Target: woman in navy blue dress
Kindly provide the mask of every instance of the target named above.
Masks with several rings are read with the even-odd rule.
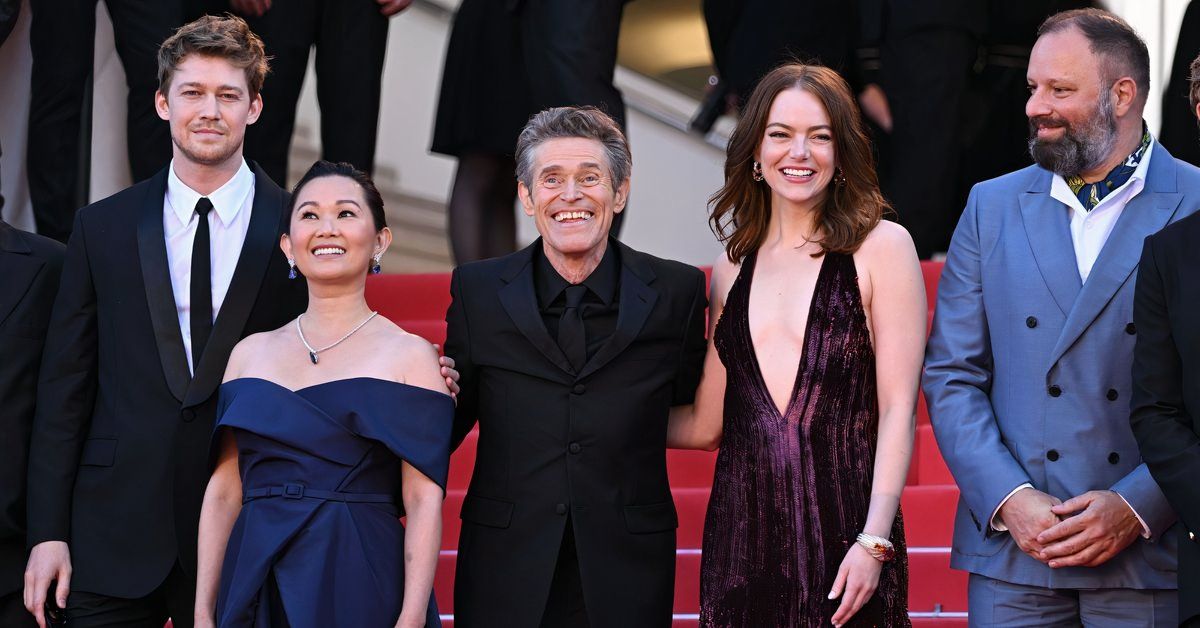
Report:
[[[316,163],[295,187],[288,233],[281,237],[283,252],[308,281],[309,305],[305,313],[281,329],[247,337],[233,350],[222,387],[214,445],[216,464],[205,496],[200,525],[196,626],[440,627],[432,586],[441,538],[441,508],[447,471],[453,404],[439,370],[436,349],[371,311],[364,298],[365,276],[391,241],[379,194],[367,176],[344,164]]]

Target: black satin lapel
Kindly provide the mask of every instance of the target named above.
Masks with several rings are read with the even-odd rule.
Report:
[[[0,270],[3,274],[4,290],[0,290],[0,328],[3,328],[5,322],[12,312],[28,291],[38,273],[46,263],[41,259],[17,253],[13,253],[0,250]]]
[[[1027,236],[1035,261],[1046,284],[1061,312],[1065,315],[1071,311],[1079,294],[1082,284],[1078,272],[1069,225],[1069,209],[1050,196],[1048,192],[1025,192],[1019,196],[1022,218]]]
[[[272,255],[278,250],[279,226],[286,199],[284,192],[261,172],[256,172],[254,198],[249,226],[230,285],[215,321],[212,333],[184,401],[184,407],[197,405],[207,400],[222,380],[229,356],[233,348],[242,337],[248,317],[254,304]]]
[[[546,329],[538,310],[534,286],[532,264],[526,264],[498,293],[502,305],[517,328],[527,339],[536,348],[552,363],[574,377],[574,372],[562,351]]]
[[[184,348],[172,286],[166,248],[163,224],[164,198],[166,183],[165,170],[158,175],[161,179],[161,185],[151,185],[144,200],[137,228],[138,253],[155,342],[169,390],[176,399],[183,401],[191,378]]]
[[[587,377],[619,355],[636,339],[650,314],[658,298],[658,292],[650,287],[631,268],[629,261],[632,251],[628,249],[622,249],[623,261],[620,282],[620,298],[617,324],[613,334],[588,361],[579,377]]]

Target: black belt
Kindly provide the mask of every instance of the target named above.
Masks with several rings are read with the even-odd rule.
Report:
[[[313,499],[354,503],[395,503],[395,497],[391,494],[367,493],[353,493],[313,489],[300,484],[289,483],[283,485],[250,489],[243,492],[243,504],[256,499],[275,497],[281,497],[287,499]]]

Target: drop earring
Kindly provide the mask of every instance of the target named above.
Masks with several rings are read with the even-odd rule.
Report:
[[[834,183],[840,186],[846,184],[846,178],[842,169],[839,167],[835,169],[835,173],[833,179]]]
[[[289,267],[288,279],[293,280],[297,278],[298,274],[296,268],[294,259],[290,258],[287,258],[287,263]]]
[[[376,275],[381,273],[381,253],[378,253],[373,256],[373,264],[370,269],[371,274],[376,274]]]
[[[754,181],[759,182],[763,181],[764,179],[762,168],[760,163],[754,160],[752,167],[752,177]]]

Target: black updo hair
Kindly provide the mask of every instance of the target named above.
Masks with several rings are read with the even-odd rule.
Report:
[[[324,160],[317,160],[308,170],[295,185],[291,192],[291,213],[296,209],[296,200],[304,186],[314,179],[332,176],[339,176],[348,178],[356,182],[361,188],[377,232],[387,227],[383,198],[370,176],[364,172],[345,162],[336,163]]]

